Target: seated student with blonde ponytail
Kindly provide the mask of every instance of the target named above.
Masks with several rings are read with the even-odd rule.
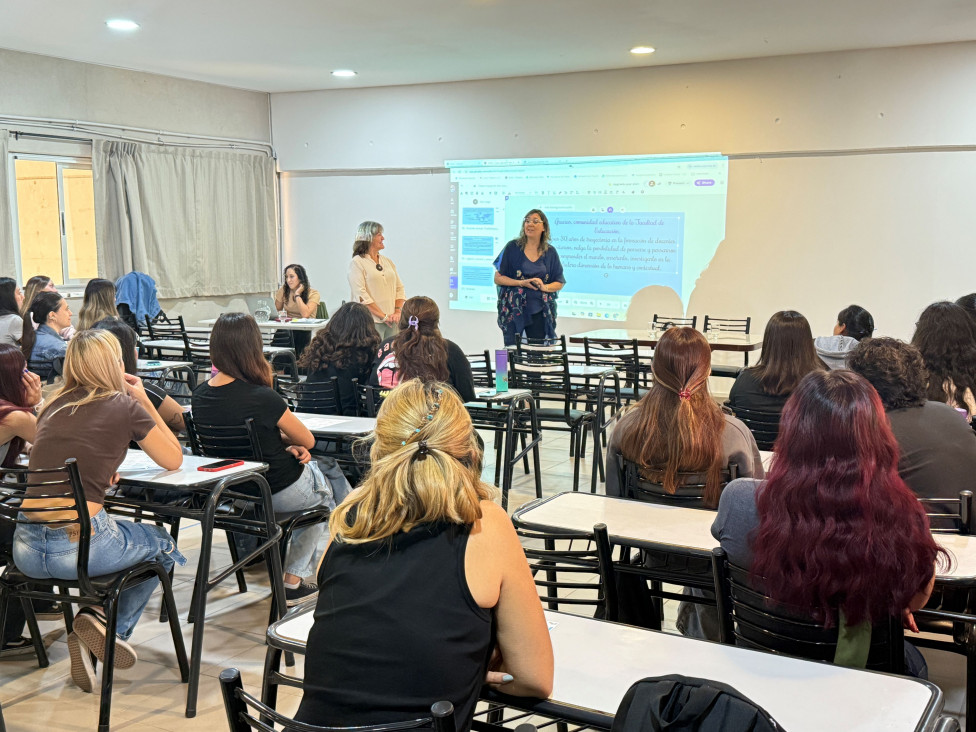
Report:
[[[430,297],[416,296],[404,301],[399,321],[399,333],[383,342],[379,348],[370,381],[371,385],[389,389],[404,381],[415,378],[427,381],[439,380],[448,382],[465,402],[476,400],[473,377],[470,364],[463,352],[456,344],[442,337],[439,328],[439,307]]]
[[[480,480],[478,447],[471,421],[460,399],[446,384],[412,379],[392,390],[380,407],[370,454],[372,468],[362,484],[331,515],[332,540],[319,567],[318,580],[321,587],[308,640],[303,697],[296,720],[317,725],[351,726],[402,721],[427,716],[434,700],[452,702],[458,731],[469,731],[482,683],[489,682],[507,694],[545,698],[552,692],[553,655],[545,618],[521,545],[507,513],[491,500],[496,489]]]
[[[21,340],[21,348],[30,368],[43,380],[50,377],[55,367],[55,362],[65,356],[68,343],[58,334],[71,326],[71,312],[66,302],[58,293],[41,291],[34,298],[23,321]]]

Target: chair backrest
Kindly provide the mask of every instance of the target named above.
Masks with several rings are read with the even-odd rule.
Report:
[[[376,417],[380,406],[388,390],[384,388],[372,386],[368,384],[357,384],[357,395],[359,416],[366,417]]]
[[[724,643],[814,660],[833,662],[837,648],[838,632],[836,625],[829,629],[796,611],[792,612],[773,601],[752,583],[749,570],[730,564],[724,550],[716,547],[712,552],[712,558],[717,607],[720,621],[720,640]],[[897,673],[904,672],[904,638],[901,617],[893,617],[876,624],[873,629],[866,665],[867,669]]]
[[[178,316],[174,319],[168,317],[164,313],[160,312],[156,317],[151,319],[147,314],[145,317],[146,327],[148,331],[150,339],[181,339],[187,335],[184,320],[182,315]]]
[[[729,405],[734,415],[746,425],[752,433],[760,450],[769,451],[773,449],[773,445],[778,435],[781,413],[777,411],[760,411]]]
[[[239,669],[229,667],[221,672],[219,679],[230,732],[248,732],[253,729],[262,730],[274,730],[278,725],[291,732],[391,732],[422,728],[433,728],[434,732],[457,732],[453,705],[447,701],[440,701],[432,704],[429,716],[402,722],[350,727],[326,727],[296,721],[283,715],[261,702],[243,689]]]
[[[967,535],[976,533],[976,518],[973,513],[973,492],[968,490],[962,490],[957,498],[923,498],[919,499],[929,518],[933,533],[953,533]]]
[[[495,388],[494,377],[493,361],[491,352],[487,349],[482,352],[474,354],[469,354],[466,356],[471,367],[474,385],[483,388]]]
[[[623,497],[641,501],[681,507],[714,509],[718,505],[706,505],[704,501],[705,484],[702,480],[702,473],[693,473],[679,472],[676,477],[677,485],[673,494],[667,492],[662,484],[663,470],[658,481],[648,476],[649,471],[626,459],[617,452],[617,462],[621,469],[620,483]],[[722,471],[721,488],[738,477],[738,465],[731,461]],[[651,474],[656,476],[657,470]]]
[[[739,319],[727,318],[716,318],[705,314],[703,324],[703,333],[716,332],[724,332],[750,334],[751,325],[751,317]]]
[[[583,337],[584,360],[587,365],[604,366],[613,368],[623,375],[627,385],[634,389],[634,398],[640,398],[641,393],[640,388],[643,384],[645,392],[649,387],[647,382],[651,370],[650,363],[642,363],[637,338],[629,341],[605,341]]]
[[[510,353],[509,360],[509,382],[512,389],[528,389],[537,400],[562,401],[567,417],[573,406],[574,392],[569,366],[569,359],[567,353],[529,350],[517,350]]]
[[[183,415],[191,449],[194,455],[210,457],[243,459],[261,462],[264,457],[254,427],[253,418],[248,418],[243,425],[219,426],[203,424],[195,420],[189,411]]]
[[[548,531],[521,524],[515,519],[516,532],[521,539],[525,555],[540,593],[540,599],[549,610],[558,611],[561,605],[589,606],[594,608],[596,616],[609,620],[615,620],[617,616],[617,595],[613,572],[612,552],[605,524],[596,524],[592,532]]]
[[[284,398],[289,407],[294,411],[328,415],[341,414],[341,405],[339,401],[338,377],[331,377],[327,382],[295,382],[285,379],[277,379],[276,389]]]
[[[92,584],[88,572],[89,547],[91,536],[91,520],[76,458],[67,459],[63,467],[50,469],[0,468],[0,521],[11,524],[54,525],[58,528],[66,527],[72,532],[77,532],[78,546],[76,570],[80,589],[86,596],[97,596],[98,593]],[[22,506],[29,485],[33,492],[31,499],[62,499],[58,504],[41,508],[30,508],[30,519],[21,517]],[[63,513],[67,508],[75,512],[75,518],[44,518],[45,514]]]
[[[672,327],[686,327],[697,328],[698,315],[688,317],[682,316],[676,316],[662,315],[655,313],[652,319],[652,323],[656,326],[666,329]]]
[[[558,336],[556,339],[531,339],[518,334],[516,336],[516,350],[520,351],[559,353],[567,354],[567,341],[565,335]]]

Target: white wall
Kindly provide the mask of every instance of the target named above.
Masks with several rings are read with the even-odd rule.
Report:
[[[166,131],[269,142],[271,138],[269,95],[210,84],[0,49],[0,115],[65,119]],[[183,314],[188,323],[215,316],[224,310],[246,309],[245,299],[241,296],[161,301],[164,310],[175,315]],[[90,157],[90,145],[36,140],[26,137],[19,140],[11,139],[11,152],[39,152]],[[4,128],[44,131],[38,127],[0,123]],[[56,135],[72,136],[72,132],[52,131]]]
[[[690,313],[755,317],[759,330],[773,311],[794,307],[807,315],[816,333],[829,333],[838,310],[854,301],[873,311],[879,332],[909,338],[918,312],[933,299],[954,298],[976,289],[971,193],[976,183],[976,152],[976,129],[976,42],[462,83],[271,95],[274,138],[283,172],[284,259],[305,263],[331,309],[347,296],[344,275],[357,222],[369,218],[385,224],[389,254],[397,263],[409,294],[428,294],[446,304],[449,193],[444,159],[717,151],[731,155],[727,237],[691,298]],[[468,350],[501,343],[492,314],[444,311],[441,329]],[[673,311],[674,298],[640,304],[630,323],[643,327],[654,309]],[[569,334],[597,326],[594,321],[560,319],[560,330]]]

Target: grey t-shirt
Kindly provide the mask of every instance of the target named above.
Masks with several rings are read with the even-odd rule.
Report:
[[[4,343],[19,346],[22,337],[23,319],[17,314],[8,313],[0,316],[0,343]]]

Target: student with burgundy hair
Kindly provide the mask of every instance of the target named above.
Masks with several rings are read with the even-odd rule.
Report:
[[[784,408],[774,462],[765,481],[740,478],[724,489],[712,531],[733,564],[750,569],[753,580],[775,601],[828,627],[846,626],[850,644],[864,648],[873,624],[893,616],[903,616],[906,629],[918,632],[911,613],[924,606],[934,587],[936,561],[947,562],[947,554],[934,541],[922,506],[897,473],[898,449],[878,394],[866,379],[848,370],[814,371],[804,378]],[[925,662],[916,648],[906,642],[906,672],[925,678]]]

